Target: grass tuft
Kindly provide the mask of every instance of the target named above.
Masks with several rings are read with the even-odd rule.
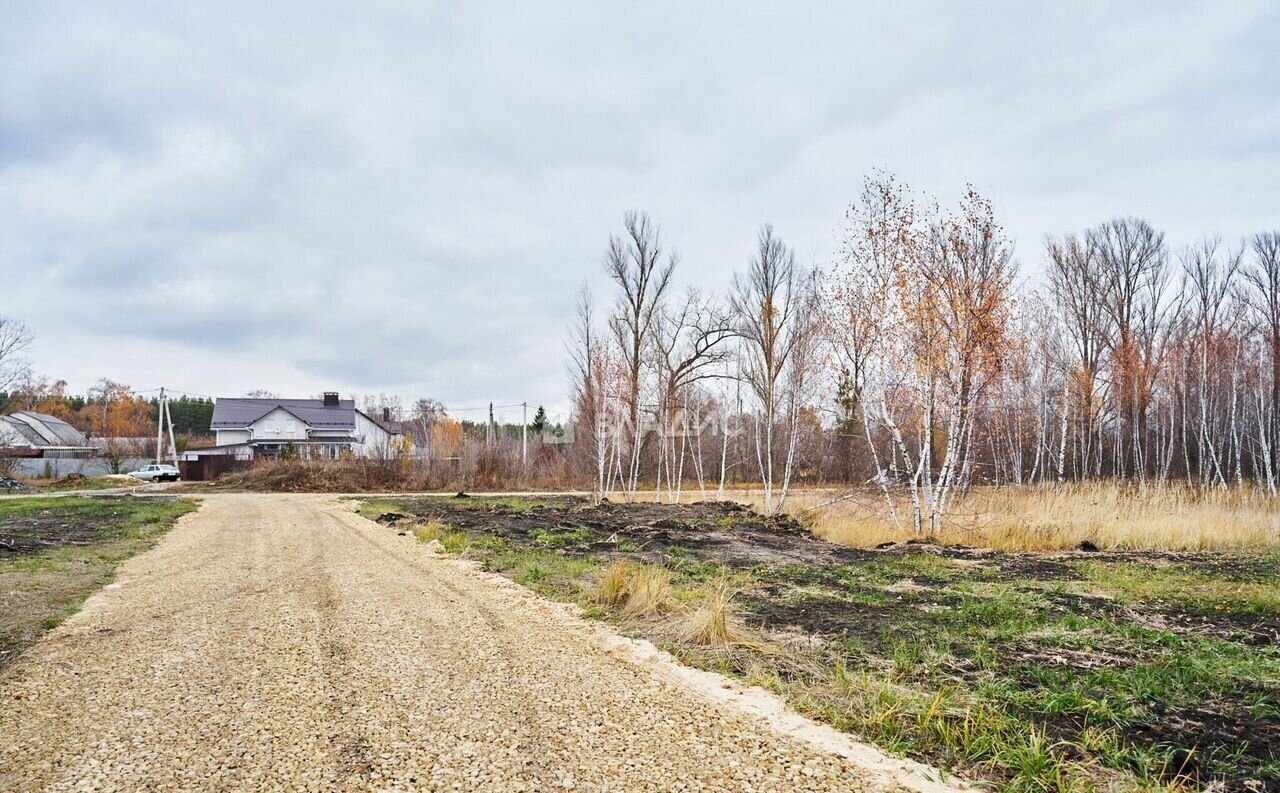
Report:
[[[697,601],[696,606],[688,616],[680,637],[683,641],[700,646],[716,648],[726,648],[739,642],[742,638],[734,623],[733,593],[729,588],[727,581],[721,580],[712,585],[703,598]]]
[[[626,616],[633,618],[649,617],[668,611],[673,605],[671,573],[664,568],[653,565],[621,560],[607,568],[597,583],[595,595],[596,602],[619,610]]]
[[[633,563],[623,560],[619,560],[610,565],[601,576],[596,588],[596,602],[609,607],[619,607],[627,598]]]
[[[463,553],[470,546],[470,538],[465,532],[454,530],[452,526],[439,520],[431,520],[424,523],[416,524],[412,527],[413,534],[420,542],[427,543],[438,541],[446,553],[455,554]]]

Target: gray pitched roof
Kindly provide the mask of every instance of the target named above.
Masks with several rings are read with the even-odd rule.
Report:
[[[47,445],[47,440],[39,433],[25,422],[10,416],[0,417],[0,445],[7,446],[30,446],[35,447]]]
[[[50,415],[37,413],[30,411],[16,411],[11,414],[0,418],[10,429],[12,433],[9,438],[21,437],[34,447],[87,447],[89,443],[85,436],[65,421]]]
[[[355,401],[350,399],[340,400],[337,406],[326,407],[321,399],[269,399],[247,398],[217,398],[215,403],[211,424],[211,429],[234,429],[247,427],[276,408],[283,408],[309,426],[316,428],[355,429]]]

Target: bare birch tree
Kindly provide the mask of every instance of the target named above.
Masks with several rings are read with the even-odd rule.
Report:
[[[869,453],[876,472],[874,478],[881,491],[893,523],[898,524],[897,512],[890,490],[890,471],[878,450],[872,432],[872,401],[867,393],[876,367],[882,362],[888,332],[894,317],[893,291],[902,273],[915,264],[921,243],[914,205],[906,192],[890,174],[878,173],[864,178],[862,191],[847,211],[838,266],[828,279],[824,318],[828,337],[833,345],[845,392],[846,408],[854,421],[860,418]]]
[[[1145,377],[1143,340],[1140,328],[1144,315],[1151,316],[1162,297],[1161,291],[1167,282],[1168,255],[1163,234],[1141,218],[1114,218],[1087,232],[1088,242],[1099,258],[1101,279],[1105,296],[1102,306],[1107,314],[1111,331],[1106,337],[1109,344],[1111,383],[1120,430],[1116,437],[1117,448],[1122,451],[1116,456],[1117,476],[1141,475],[1142,457],[1140,438],[1145,434],[1146,412],[1142,383]]]
[[[1064,373],[1070,396],[1062,405],[1058,479],[1061,483],[1065,478],[1065,457],[1069,430],[1074,430],[1077,438],[1077,478],[1100,475],[1102,402],[1099,383],[1105,352],[1109,345],[1107,335],[1109,327],[1104,309],[1105,289],[1099,256],[1092,242],[1067,234],[1060,241],[1050,238],[1045,242],[1049,260],[1049,279],[1050,291],[1073,349],[1073,360]],[[1072,412],[1077,418],[1075,426],[1071,426],[1067,417]]]
[[[1221,349],[1227,329],[1230,302],[1232,298],[1234,278],[1241,264],[1243,252],[1223,249],[1219,238],[1213,237],[1186,249],[1181,258],[1187,292],[1191,307],[1191,319],[1195,330],[1194,341],[1199,366],[1198,381],[1199,422],[1197,440],[1197,459],[1201,485],[1207,487],[1215,480],[1223,489],[1227,487],[1221,438],[1210,421],[1210,413],[1217,407],[1214,403],[1214,390],[1211,386],[1209,361],[1214,350]]]
[[[1265,446],[1264,462],[1269,489],[1275,490],[1274,477],[1280,470],[1280,412],[1276,407],[1280,402],[1280,232],[1258,233],[1251,241],[1253,258],[1242,272],[1246,288],[1244,298],[1250,307],[1254,323],[1262,337],[1268,370],[1259,380],[1259,387],[1263,389],[1258,395],[1259,417],[1263,424],[1261,435]]]
[[[694,289],[690,289],[678,303],[661,306],[655,318],[653,345],[659,383],[657,414],[659,434],[658,465],[656,469],[655,499],[661,499],[663,470],[668,486],[668,499],[674,503],[679,500],[690,419],[701,424],[697,416],[689,416],[694,391],[701,382],[720,376],[719,369],[730,353],[726,343],[735,333],[733,318],[729,313]]]
[[[28,328],[22,323],[12,318],[0,316],[0,391],[7,391],[28,376],[30,368],[23,355],[32,342],[32,336]]]
[[[641,456],[645,433],[642,412],[642,397],[646,373],[646,357],[656,315],[670,285],[679,256],[664,249],[657,228],[645,213],[632,211],[624,215],[624,235],[611,237],[605,259],[605,271],[618,287],[617,303],[609,323],[626,376],[624,393],[620,395],[626,410],[628,443],[624,488],[627,498],[634,498],[640,472]]]
[[[806,310],[812,309],[809,281],[798,271],[794,253],[775,235],[771,225],[766,224],[758,234],[756,251],[745,272],[734,276],[731,300],[743,346],[742,377],[760,404],[754,430],[756,458],[764,489],[765,511],[770,514],[777,512],[785,501],[794,457],[796,412],[799,406],[794,398],[798,379],[790,366],[810,363],[797,354],[812,329],[811,316],[806,316]],[[785,446],[779,459],[778,441],[780,428],[785,428]]]

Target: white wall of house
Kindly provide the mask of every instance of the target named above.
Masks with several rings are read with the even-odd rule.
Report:
[[[279,441],[302,440],[308,438],[307,431],[308,425],[296,418],[293,414],[282,408],[277,408],[259,419],[250,426],[252,433],[252,440],[261,441]]]
[[[253,459],[253,449],[247,445],[221,447],[190,449],[179,454],[179,459],[185,461],[196,460],[203,456],[230,456],[237,460],[245,461]]]
[[[248,430],[244,429],[219,429],[215,431],[215,441],[216,445],[221,446],[246,443],[250,440],[250,434]]]
[[[385,458],[390,456],[393,437],[387,430],[357,410],[355,416],[357,443],[353,447],[353,452],[356,456],[363,457]]]

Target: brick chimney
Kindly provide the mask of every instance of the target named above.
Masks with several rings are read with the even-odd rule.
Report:
[[[339,407],[339,396],[338,392],[324,392],[323,397],[323,406],[327,408],[332,407]]]

